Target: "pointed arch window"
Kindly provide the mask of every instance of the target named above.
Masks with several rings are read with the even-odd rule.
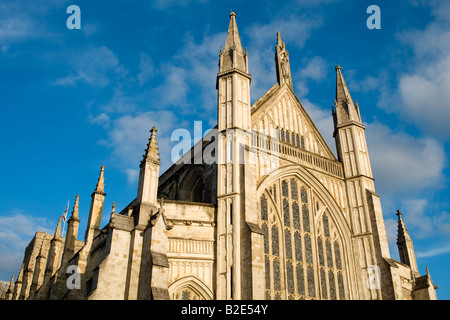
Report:
[[[342,242],[338,236],[337,229],[328,213],[323,214],[318,222],[314,222],[314,215],[317,211],[317,202],[312,200],[312,191],[296,177],[281,178],[269,188],[259,199],[261,226],[264,236],[265,295],[266,299],[345,299],[346,292]]]
[[[304,299],[316,298],[316,277],[314,271],[312,233],[310,211],[308,207],[308,196],[304,194],[306,189],[297,178],[281,179],[279,183],[281,192],[279,204],[268,201],[268,194],[263,194],[260,199],[261,225],[264,235],[265,273],[265,284],[266,291],[265,295],[267,299]],[[275,196],[272,192],[271,196]]]
[[[324,213],[320,222],[318,230],[317,247],[319,258],[321,293],[322,299],[341,300],[346,299],[346,295],[344,281],[344,274],[342,256],[342,246],[333,222],[329,218],[328,214]]]

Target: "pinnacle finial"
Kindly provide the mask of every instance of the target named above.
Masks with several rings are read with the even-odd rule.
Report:
[[[57,226],[54,234],[55,238],[57,236],[59,237],[61,233],[61,221],[62,217],[60,216],[58,220]]]
[[[397,241],[400,241],[411,240],[410,236],[407,229],[404,221],[402,218],[402,213],[398,209],[396,214],[398,217],[398,226],[397,237]]]
[[[159,150],[157,141],[156,132],[158,131],[154,125],[151,130],[150,129],[151,135],[149,139],[149,143],[147,145],[147,149],[145,150],[145,154],[143,155],[144,159],[143,161],[148,160],[152,160],[159,161],[159,155],[158,150]]]
[[[79,209],[79,195],[77,195],[75,201],[72,213],[72,218],[74,219],[78,219]]]
[[[336,65],[335,68],[336,71],[341,70],[341,67],[338,65]]]
[[[98,183],[97,183],[95,191],[103,193],[104,191],[105,182],[104,181],[104,172],[105,166],[103,165],[102,164],[100,174],[99,176]]]
[[[248,71],[246,60],[244,56],[244,53],[240,38],[236,20],[236,13],[233,11],[231,11],[227,37],[223,51],[223,56],[220,61],[219,66],[219,72],[235,69],[240,70],[247,73]]]
[[[110,213],[115,213],[116,204],[114,200],[112,207],[112,212]]]

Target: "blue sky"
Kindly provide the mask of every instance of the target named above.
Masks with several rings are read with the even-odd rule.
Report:
[[[83,238],[92,193],[96,184],[101,165],[105,165],[106,197],[103,224],[107,223],[113,200],[119,211],[136,196],[138,166],[152,126],[157,126],[163,172],[170,166],[171,133],[178,128],[194,129],[194,121],[202,121],[204,131],[216,124],[216,79],[219,49],[225,42],[230,10],[235,10],[243,47],[248,47],[250,72],[252,76],[251,98],[253,103],[275,83],[274,54],[276,32],[280,31],[289,51],[295,92],[333,151],[331,110],[335,94],[335,64],[340,65],[353,98],[358,100],[364,123],[377,191],[381,196],[392,258],[399,259],[396,247],[396,210],[400,209],[414,242],[420,273],[428,266],[435,284],[439,286],[438,299],[450,299],[450,278],[447,273],[450,262],[450,210],[448,192],[450,146],[450,3],[446,1],[317,0],[275,1],[217,1],[209,0],[155,1],[1,1],[0,6],[0,144],[2,149],[0,165],[0,280],[9,281],[13,273],[17,275],[25,247],[37,230],[54,233],[57,221],[69,200],[72,207],[76,194],[80,195],[80,227],[79,238]],[[66,8],[73,3],[81,7],[81,30],[68,30]],[[381,8],[381,30],[368,30],[366,8],[373,3]]]

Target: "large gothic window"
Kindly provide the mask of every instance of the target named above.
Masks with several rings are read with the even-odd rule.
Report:
[[[279,179],[259,198],[259,205],[261,216],[261,225],[264,235],[265,293],[265,299],[345,299],[345,289],[342,246],[335,226],[326,213],[318,224],[314,224],[314,215],[312,211],[313,207],[311,190],[295,177]],[[318,229],[314,229],[314,225],[318,225]]]
[[[326,212],[322,217],[318,230],[317,247],[319,258],[320,278],[322,299],[329,299],[333,300],[340,299],[345,299],[345,292],[342,257],[341,246],[340,242],[335,230],[337,230]]]

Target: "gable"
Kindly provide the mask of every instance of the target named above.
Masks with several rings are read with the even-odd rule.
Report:
[[[277,83],[252,106],[252,130],[258,131],[277,139],[305,150],[314,153],[331,160],[336,160],[335,156],[325,141],[315,125],[298,99],[291,88],[287,84],[280,87]]]

